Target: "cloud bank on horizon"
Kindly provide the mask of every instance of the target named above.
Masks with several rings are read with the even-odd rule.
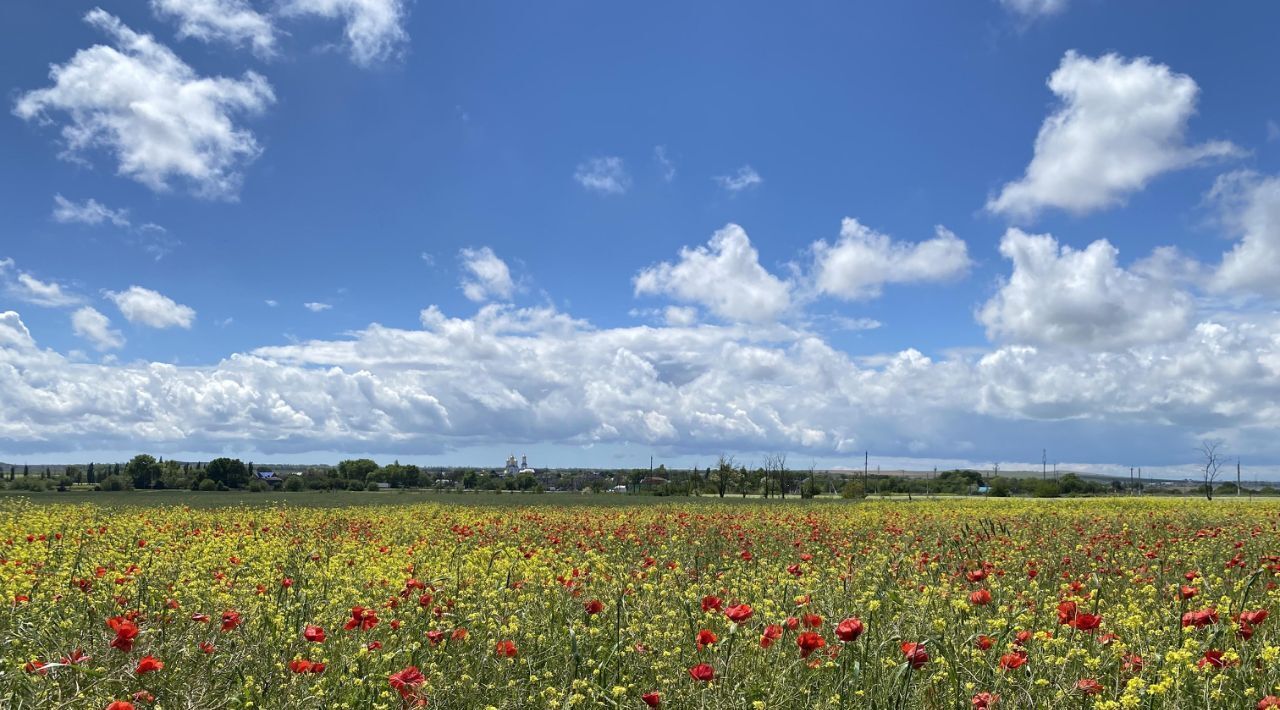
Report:
[[[1064,46],[1043,67],[1046,84],[1011,85],[1004,90],[1025,103],[1009,119],[1032,143],[999,129],[981,138],[1001,154],[961,191],[947,174],[920,173],[918,193],[903,188],[891,171],[859,197],[825,192],[830,179],[802,149],[794,164],[779,153],[788,143],[740,139],[729,126],[759,122],[770,131],[804,117],[766,110],[691,115],[724,141],[681,141],[679,130],[649,131],[626,89],[646,74],[621,74],[609,92],[555,101],[485,75],[525,109],[501,118],[464,104],[488,102],[462,89],[432,121],[442,143],[415,132],[351,132],[332,145],[326,116],[291,108],[311,101],[308,62],[322,63],[348,93],[422,111],[397,91],[427,71],[433,91],[449,96],[433,48],[411,47],[409,22],[433,11],[396,0],[150,0],[150,15],[87,7],[81,18],[103,41],[48,60],[47,76],[12,87],[10,142],[41,167],[21,188],[14,168],[3,168],[9,190],[45,191],[13,225],[0,266],[0,457],[144,449],[166,454],[250,450],[273,456],[338,451],[433,457],[482,446],[542,445],[581,463],[598,451],[644,450],[679,457],[774,450],[835,462],[867,450],[908,459],[1036,460],[1020,448],[1053,445],[1077,461],[1180,463],[1199,440],[1215,438],[1256,462],[1280,462],[1280,167],[1266,147],[1270,115],[1258,115],[1252,140],[1226,127],[1214,97],[1225,90],[1158,56]],[[1081,9],[1064,1],[999,0],[983,10],[1009,22],[1012,37],[1051,31]],[[869,175],[906,149],[885,144],[874,161],[839,168]],[[333,118],[348,127],[378,111],[349,101]],[[581,113],[591,128],[557,133],[552,124]],[[883,132],[856,143],[864,153],[896,139]],[[697,91],[693,78],[670,75],[668,90]],[[138,213],[180,229],[181,243]],[[602,125],[602,101],[623,124]]]

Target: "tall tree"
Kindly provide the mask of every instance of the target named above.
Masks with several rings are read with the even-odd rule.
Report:
[[[1198,450],[1201,457],[1201,467],[1203,474],[1204,488],[1207,501],[1212,499],[1213,485],[1217,478],[1223,463],[1224,443],[1220,440],[1203,440]]]
[[[151,488],[160,477],[161,469],[156,459],[148,454],[138,454],[126,464],[124,473],[132,482],[133,487],[138,489]]]
[[[228,488],[239,488],[245,486],[249,481],[249,475],[244,463],[237,459],[223,457],[211,460],[205,468],[205,473],[207,478]]]

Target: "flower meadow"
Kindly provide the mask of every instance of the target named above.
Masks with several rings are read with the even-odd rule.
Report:
[[[1250,502],[1122,499],[1036,502],[971,500],[880,503],[730,503],[693,500],[618,507],[426,504],[348,508],[246,507],[203,509],[0,503],[0,697],[5,708],[647,708],[1280,708],[1280,562],[1280,505]]]

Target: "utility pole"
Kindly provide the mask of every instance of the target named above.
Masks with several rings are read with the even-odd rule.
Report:
[[[1138,473],[1137,471],[1138,479],[1138,495],[1141,495],[1143,490],[1142,479],[1142,471],[1141,467],[1138,467]]]
[[[1240,459],[1241,458],[1237,457],[1237,497],[1241,496],[1241,466]]]
[[[869,471],[869,451],[864,450],[864,498],[868,497],[870,492],[869,489],[869,479],[868,475]]]
[[[1042,480],[1045,480],[1047,477],[1047,449],[1042,449]]]
[[[1134,485],[1134,467],[1130,466],[1130,487],[1132,492]]]

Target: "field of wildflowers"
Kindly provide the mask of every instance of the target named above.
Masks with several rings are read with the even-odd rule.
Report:
[[[1280,505],[1229,501],[1098,499],[1076,501],[918,501],[911,503],[726,504],[695,501],[616,507],[406,505],[385,507],[187,509],[0,502],[0,704],[7,708],[595,708],[1280,708],[1280,633],[1273,615],[1280,603]]]

